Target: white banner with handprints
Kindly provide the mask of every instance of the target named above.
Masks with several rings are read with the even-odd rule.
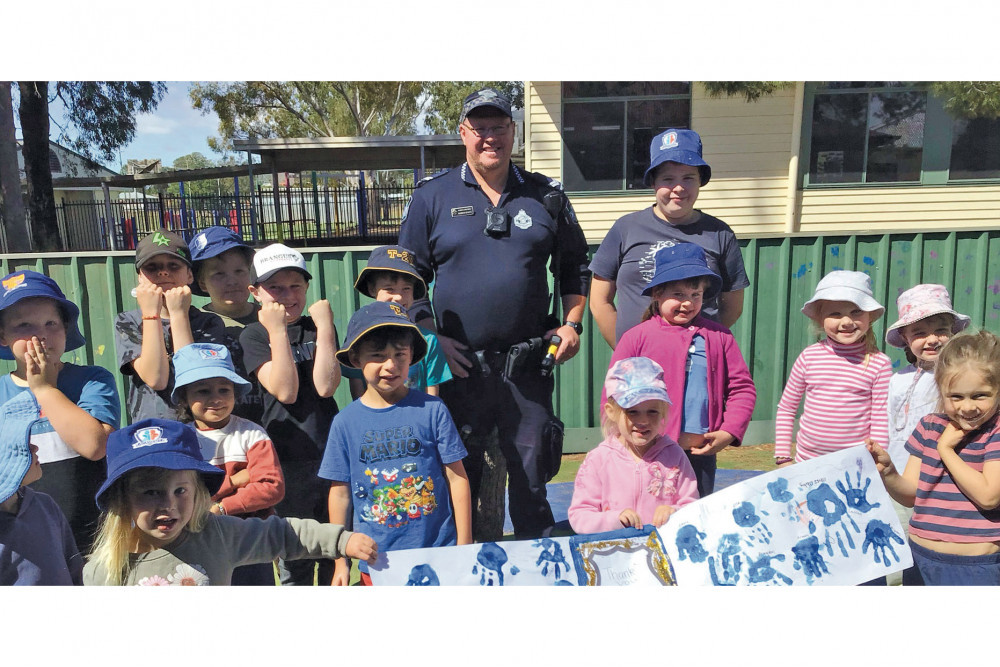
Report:
[[[721,490],[675,512],[659,532],[674,569],[678,585],[856,585],[911,566],[912,556],[894,508],[869,452],[861,445],[782,468]]]

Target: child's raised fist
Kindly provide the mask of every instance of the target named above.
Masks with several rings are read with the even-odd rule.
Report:
[[[263,303],[258,313],[258,320],[269,332],[279,330],[285,328],[286,324],[286,313],[285,308],[282,304],[275,302]]]

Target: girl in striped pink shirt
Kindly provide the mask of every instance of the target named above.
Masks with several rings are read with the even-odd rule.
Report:
[[[1000,423],[997,418],[1000,401],[1000,340],[992,333],[981,331],[975,334],[961,334],[952,338],[941,348],[934,375],[941,397],[942,412],[923,417],[906,443],[909,459],[902,474],[897,470],[886,450],[873,442],[869,447],[888,491],[898,503],[915,509],[909,524],[909,542],[914,561],[922,580],[925,585],[1000,585]]]
[[[885,310],[873,297],[869,275],[860,272],[836,270],[821,278],[812,298],[802,307],[802,312],[817,324],[825,336],[823,340],[806,348],[794,363],[777,409],[775,463],[779,467],[864,443],[869,439],[884,444],[888,439],[887,400],[891,368],[891,360],[878,350],[871,326]],[[804,396],[804,405],[796,439],[795,458],[790,454],[795,415]]]

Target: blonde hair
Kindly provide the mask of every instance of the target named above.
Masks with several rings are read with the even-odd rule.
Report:
[[[940,393],[943,397],[957,375],[970,366],[982,374],[984,380],[993,388],[1000,389],[1000,338],[984,329],[974,333],[961,333],[949,339],[941,348],[935,368],[934,377]]]
[[[89,559],[104,567],[107,577],[105,585],[122,585],[127,580],[130,568],[129,557],[133,547],[141,538],[131,520],[131,511],[128,500],[128,489],[135,486],[161,482],[168,475],[177,471],[156,467],[144,467],[131,470],[120,478],[105,492],[104,503],[107,509],[102,513],[95,540]],[[194,511],[191,519],[183,529],[195,533],[200,532],[204,527],[211,503],[211,496],[201,476],[195,470],[188,470],[195,478]]]
[[[618,420],[625,409],[620,406],[613,398],[608,397],[601,413],[601,427],[604,438],[608,438],[613,437],[620,438],[621,434],[618,427]],[[656,402],[662,419],[665,423],[668,412],[668,405],[665,401],[657,400]]]

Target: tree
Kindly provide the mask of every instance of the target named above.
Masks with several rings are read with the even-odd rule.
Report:
[[[952,81],[930,83],[930,91],[936,96],[945,100],[944,105],[947,111],[953,115],[964,118],[976,118],[995,119],[1000,117],[1000,81],[971,82]]]
[[[780,90],[793,86],[795,82],[771,82],[763,81],[759,82],[747,81],[728,82],[722,81],[701,82],[710,97],[733,96],[743,95],[747,102],[754,102],[765,96],[769,96]]]
[[[27,252],[31,250],[29,230],[21,191],[17,155],[11,91],[12,87],[11,82],[0,82],[0,220],[3,224],[5,243],[3,252]]]
[[[457,132],[463,99],[470,93],[484,87],[494,87],[510,98],[514,108],[524,108],[524,83],[520,81],[477,81],[455,82],[434,81],[425,83],[425,93],[430,98],[424,121],[425,130],[433,134],[449,134]]]
[[[17,82],[20,99],[19,115],[23,137],[23,149],[28,195],[28,216],[36,249],[41,251],[61,249],[56,218],[49,161],[49,103],[56,98],[60,99],[66,108],[68,127],[61,127],[58,140],[69,145],[91,159],[96,155],[111,161],[117,148],[130,142],[135,134],[137,114],[153,112],[166,91],[166,85],[160,82],[99,81],[55,82],[53,99],[49,98],[49,82]],[[76,137],[69,136],[74,129]]]

